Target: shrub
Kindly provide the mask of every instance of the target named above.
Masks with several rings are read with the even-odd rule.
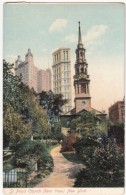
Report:
[[[92,136],[89,136],[85,138],[84,137],[78,140],[77,141],[74,145],[74,147],[79,158],[80,156],[81,160],[85,162],[85,156],[88,155],[89,157],[91,153],[91,156],[93,152],[95,147],[101,146],[100,145],[100,143],[98,142],[96,137]]]
[[[51,163],[52,165],[53,161],[52,158],[48,152],[46,145],[46,144],[40,141],[36,141],[26,140],[28,141],[21,142],[18,147],[15,153],[14,162],[15,165],[20,167],[22,166],[28,169],[29,172],[32,171],[31,169],[33,161],[33,160],[37,162],[38,164],[38,170],[41,164],[41,166],[43,166],[47,164],[47,163]]]
[[[123,187],[124,185],[124,155],[116,145],[108,145],[110,144],[106,145],[107,146],[102,145],[99,147],[95,147],[94,150],[90,150],[89,154],[85,155],[83,153],[83,159],[85,163],[86,167],[78,173],[74,186],[75,187]]]
[[[117,143],[119,144],[123,144],[124,146],[124,123],[116,123],[118,124],[111,125],[108,131],[108,137],[112,139],[113,138],[115,138]]]

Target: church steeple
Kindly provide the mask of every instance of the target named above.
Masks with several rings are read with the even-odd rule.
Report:
[[[76,51],[76,55],[75,72],[74,79],[75,97],[75,105],[76,113],[84,109],[89,110],[91,109],[91,104],[90,89],[89,91],[90,86],[90,82],[88,72],[88,65],[86,61],[85,54],[86,50],[83,46],[81,34],[80,22],[79,21],[78,38],[78,42]]]
[[[77,23],[79,23],[79,27],[78,38],[78,46],[82,45],[81,30],[80,27],[80,22]]]
[[[76,58],[75,71],[75,75],[77,75],[81,73],[82,72],[87,74],[87,63],[85,57],[85,52],[86,50],[83,46],[81,34],[80,22],[77,23],[79,23],[78,36],[78,42],[76,52]]]

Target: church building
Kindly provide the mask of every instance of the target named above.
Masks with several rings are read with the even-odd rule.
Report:
[[[75,98],[74,100],[75,106],[74,108],[65,114],[66,115],[79,115],[84,111],[90,111],[94,113],[98,116],[103,117],[107,116],[106,115],[105,113],[97,110],[93,108],[92,109],[91,103],[90,86],[90,80],[88,72],[88,64],[86,60],[86,54],[85,56],[86,50],[84,47],[82,40],[80,23],[79,21],[78,36],[78,41],[77,48],[75,52],[76,54],[75,71],[75,75],[73,76],[74,80]]]
[[[67,128],[66,121],[68,121],[70,122],[71,120],[76,118],[81,115],[85,112],[90,112],[94,114],[95,114],[98,119],[98,120],[103,121],[106,130],[106,115],[104,111],[99,111],[93,108],[92,108],[91,104],[90,85],[90,78],[88,72],[88,64],[86,60],[86,54],[85,56],[86,50],[87,49],[85,49],[82,41],[81,32],[80,22],[79,21],[78,36],[78,41],[77,48],[75,52],[76,54],[75,71],[75,75],[73,76],[74,80],[74,85],[75,95],[74,104],[75,104],[74,108],[69,111],[63,115],[60,116],[61,120],[61,125],[64,129]],[[65,130],[67,131],[67,129]],[[103,119],[105,120],[102,120]]]

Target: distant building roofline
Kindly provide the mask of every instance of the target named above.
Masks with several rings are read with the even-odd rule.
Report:
[[[124,101],[123,99],[122,101],[118,101],[111,105],[108,109],[110,109],[114,106],[119,103],[123,103]]]
[[[52,54],[53,54],[61,50],[67,50],[65,49],[70,50],[70,48],[64,47],[60,47],[60,48],[53,51]]]

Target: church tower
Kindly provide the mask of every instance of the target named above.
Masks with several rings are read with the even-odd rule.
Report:
[[[75,97],[75,101],[74,99],[75,105],[76,113],[84,109],[86,110],[90,110],[91,109],[91,105],[90,88],[90,82],[88,72],[88,65],[86,61],[85,54],[86,49],[83,46],[82,39],[81,35],[80,22],[79,23],[78,42],[76,51],[76,55],[75,72],[74,79]]]

